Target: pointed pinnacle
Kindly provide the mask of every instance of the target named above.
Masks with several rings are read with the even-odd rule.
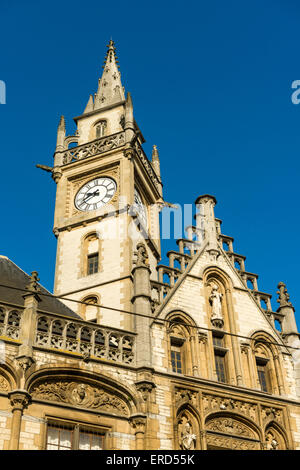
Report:
[[[60,117],[60,119],[59,123],[58,128],[62,128],[65,129],[65,119],[63,115]]]
[[[159,154],[157,148],[157,146],[155,145],[153,145],[152,154],[152,158],[159,158]]]

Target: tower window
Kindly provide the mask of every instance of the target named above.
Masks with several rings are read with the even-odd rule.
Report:
[[[98,271],[99,258],[98,253],[96,253],[88,255],[87,272],[88,276],[89,275],[99,272]]]
[[[106,128],[107,126],[106,121],[100,121],[96,126],[96,138],[100,138],[104,136],[106,132]]]

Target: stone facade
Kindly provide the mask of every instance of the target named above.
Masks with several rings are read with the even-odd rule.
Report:
[[[266,450],[300,449],[299,339],[293,307],[284,284],[278,283],[279,308],[273,312],[269,294],[259,291],[256,274],[246,272],[245,257],[234,252],[233,238],[221,233],[221,221],[214,216],[215,198],[207,194],[196,199],[196,225],[187,229],[188,238],[177,240],[178,250],[168,252],[169,265],[158,265],[160,258],[159,212],[164,205],[158,151],[154,145],[151,162],[142,149],[144,139],[134,119],[130,94],[125,97],[116,60],[114,44],[110,40],[103,73],[97,93],[90,98],[83,114],[75,119],[77,130],[73,136],[66,136],[64,117],[60,119],[53,167],[39,166],[52,174],[57,187],[54,227],[57,249],[54,296],[41,286],[36,271],[30,277],[5,257],[0,257],[0,276],[7,287],[0,290],[0,449],[40,450],[44,449],[175,450],[205,450],[209,449]],[[79,209],[73,201],[84,186],[88,189],[82,198],[84,209]],[[105,199],[105,179],[114,181],[116,190]]]

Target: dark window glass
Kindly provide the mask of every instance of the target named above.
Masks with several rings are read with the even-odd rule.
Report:
[[[171,351],[171,357],[172,367],[172,371],[178,373],[182,373],[182,360],[181,353],[180,351],[172,350]]]
[[[87,271],[88,275],[90,275],[98,272],[98,254],[93,254],[88,256],[88,262]]]
[[[257,368],[259,380],[262,392],[263,391],[268,392],[268,389],[266,377],[266,365],[261,364],[257,364]]]
[[[216,367],[217,379],[219,382],[226,382],[225,365],[225,357],[221,355],[215,353],[215,363]]]

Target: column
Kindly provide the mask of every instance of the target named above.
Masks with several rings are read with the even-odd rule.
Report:
[[[23,390],[15,390],[8,394],[12,408],[13,418],[12,416],[11,435],[9,446],[9,450],[19,450],[19,441],[21,428],[21,424],[23,411],[28,405],[30,400],[30,396],[27,391]]]

